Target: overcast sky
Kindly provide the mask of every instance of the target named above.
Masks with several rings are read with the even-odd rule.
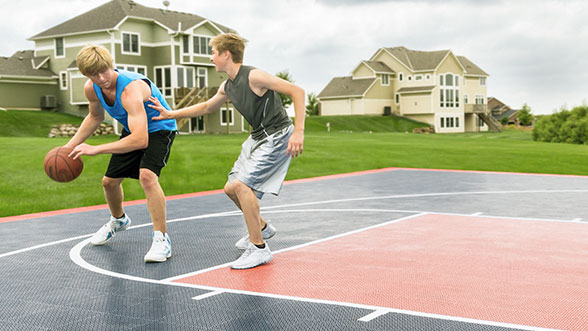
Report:
[[[333,77],[348,75],[361,60],[367,60],[381,47],[404,46],[411,49],[428,51],[450,49],[457,55],[465,56],[491,75],[487,81],[488,94],[517,109],[527,102],[534,114],[548,114],[563,106],[570,108],[586,102],[588,93],[588,0],[513,0],[507,1],[477,0],[415,0],[226,0],[220,1],[170,0],[170,10],[194,13],[235,29],[249,41],[245,54],[245,63],[253,65],[272,73],[287,69],[292,75],[296,83],[309,92],[319,93]],[[16,50],[32,49],[34,45],[27,38],[107,2],[107,0],[0,0],[0,6],[3,10],[0,28],[3,37],[0,46],[0,56],[11,56]],[[163,8],[161,0],[134,0],[145,6]]]

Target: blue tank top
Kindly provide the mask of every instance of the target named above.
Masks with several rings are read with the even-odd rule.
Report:
[[[120,97],[123,91],[130,82],[137,80],[142,80],[149,84],[151,91],[151,95],[159,100],[163,107],[169,110],[172,110],[159,90],[146,76],[137,73],[115,69],[118,73],[116,84],[116,98],[113,106],[108,105],[105,100],[99,85],[93,84],[94,90],[103,107],[108,113],[112,117],[122,124],[127,131],[130,132],[128,125],[128,113],[123,107]],[[147,106],[152,102],[148,101],[144,103],[144,108],[147,114],[148,128],[149,133],[162,130],[177,131],[177,125],[175,119],[159,120],[152,120],[152,117],[158,116],[159,112]]]

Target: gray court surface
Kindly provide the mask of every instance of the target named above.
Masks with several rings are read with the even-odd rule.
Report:
[[[127,206],[125,211],[133,219],[133,227],[116,235],[107,245],[98,247],[82,244],[86,239],[108,220],[109,214],[107,209],[1,223],[0,260],[0,330],[396,330],[513,330],[526,328],[432,317],[392,311],[367,321],[360,321],[372,310],[350,306],[225,292],[198,300],[192,299],[211,292],[205,289],[170,285],[159,281],[234,261],[241,254],[233,245],[246,232],[243,219],[229,199],[222,194],[168,200],[168,231],[172,241],[173,257],[163,264],[145,264],[142,258],[151,245],[150,219],[145,205]],[[588,221],[588,177],[399,169],[319,179],[285,185],[279,197],[267,196],[261,201],[262,215],[275,224],[279,234],[267,242],[273,251],[279,250],[424,212],[555,220],[578,222]]]

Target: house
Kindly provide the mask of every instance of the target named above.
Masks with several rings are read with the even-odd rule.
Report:
[[[502,123],[503,118],[507,118],[507,124],[518,125],[518,118],[517,118],[519,111],[511,108],[499,100],[494,97],[490,97],[488,100],[488,107],[492,115],[497,121]]]
[[[48,68],[48,63],[49,57],[45,56],[35,56],[33,51],[19,51],[15,53],[10,57],[0,57],[0,107],[7,109],[32,110],[42,108],[50,109],[55,100],[48,100],[44,96],[51,95],[55,96],[59,90],[58,83],[58,76]]]
[[[88,113],[88,104],[82,89],[87,79],[77,69],[75,58],[79,50],[88,44],[96,44],[107,48],[113,56],[116,68],[145,74],[156,84],[171,106],[175,107],[180,100],[176,89],[211,88],[218,87],[227,75],[217,73],[210,59],[212,50],[208,45],[210,39],[218,34],[235,31],[214,21],[192,14],[142,6],[132,0],[113,0],[28,38],[35,43],[34,50],[16,54],[10,58],[0,58],[0,108],[41,108],[40,99],[54,100],[52,106],[63,112],[83,116]],[[242,132],[246,121],[228,104],[220,111],[203,117],[182,122],[180,132],[227,132],[226,117],[228,107],[230,132]],[[20,90],[20,94],[33,95],[27,104],[19,104],[19,97],[11,92]]]
[[[488,123],[496,130],[500,130],[500,126],[489,114],[486,101],[487,79],[489,75],[464,56],[456,56],[451,50],[431,51],[421,51],[411,50],[404,47],[381,48],[368,60],[361,61],[352,71],[350,76],[334,77],[318,95],[320,115],[382,115],[395,114],[430,124],[438,133],[488,131]]]

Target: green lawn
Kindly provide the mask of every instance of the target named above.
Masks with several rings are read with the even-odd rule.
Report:
[[[56,124],[69,124],[80,125],[82,118],[70,115],[45,111],[21,111],[9,110],[7,111],[0,111],[0,137],[47,137],[52,126]]]
[[[390,167],[426,168],[587,175],[588,145],[541,143],[532,141],[530,133],[509,129],[501,133],[432,134],[414,134],[399,132],[387,132],[367,133],[361,129],[353,130],[348,126],[338,130],[337,121],[331,120],[331,130],[328,134],[320,122],[325,118],[310,118],[308,124],[303,156],[293,160],[287,179],[305,178],[340,173]],[[15,137],[0,137],[0,198],[0,216],[6,216],[100,204],[105,203],[100,183],[110,156],[84,157],[85,168],[81,176],[70,183],[55,183],[44,174],[42,162],[47,151],[67,142],[67,138]],[[231,135],[183,135],[176,138],[168,166],[162,172],[161,183],[167,196],[223,188],[226,176],[239,153],[241,143],[247,138],[246,134]],[[125,200],[143,199],[144,195],[137,180],[125,180]],[[89,144],[98,144],[115,140],[115,136],[89,138]],[[367,120],[384,121],[390,118],[371,117]],[[354,122],[361,122],[365,117],[358,117]]]

